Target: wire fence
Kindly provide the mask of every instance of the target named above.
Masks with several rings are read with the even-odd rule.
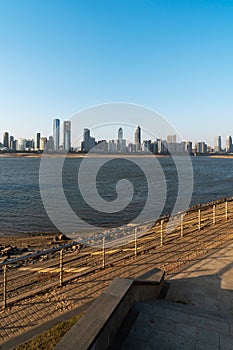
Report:
[[[165,216],[159,220],[147,231],[145,231],[145,226],[130,227],[127,238],[126,236],[115,248],[103,235],[101,245],[91,247],[87,245],[83,246],[80,243],[74,242],[39,252],[35,254],[29,254],[22,257],[5,261],[0,264],[1,271],[0,276],[0,301],[3,309],[21,300],[56,287],[62,287],[65,283],[77,278],[82,277],[113,265],[125,259],[136,257],[140,254],[145,253],[153,249],[157,249],[170,243],[174,243],[178,240],[183,240],[187,236],[201,231],[208,227],[211,228],[228,220],[233,217],[233,198],[230,198],[189,209],[186,213],[180,213],[172,217]]]

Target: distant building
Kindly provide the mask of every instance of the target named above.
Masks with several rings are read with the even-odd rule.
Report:
[[[88,152],[93,148],[94,148],[96,144],[95,139],[94,137],[91,137],[90,132],[90,130],[86,128],[84,130],[83,141],[81,145],[81,148],[82,152]]]
[[[167,143],[170,144],[171,143],[172,144],[176,144],[177,140],[177,139],[176,135],[168,135],[167,138]]]
[[[50,151],[54,151],[54,143],[53,136],[49,136],[49,138],[47,144],[47,150]]]
[[[151,148],[151,140],[144,140],[142,146],[142,151],[145,152],[150,152]]]
[[[222,149],[221,136],[216,136],[214,142],[214,148],[215,152],[221,153],[222,151]]]
[[[10,136],[10,142],[9,140],[10,144],[9,147],[11,148],[9,149],[15,150],[15,147],[14,136]]]
[[[108,147],[108,151],[111,152],[116,152],[117,150],[116,144],[114,140],[109,140]]]
[[[102,140],[98,141],[98,142],[96,146],[96,151],[101,152],[107,152],[108,150],[108,142],[105,140]]]
[[[26,144],[27,140],[23,138],[18,138],[20,139],[16,140],[16,151],[25,151],[26,147]]]
[[[34,149],[36,150],[40,150],[40,142],[41,134],[40,133],[36,133],[35,135],[34,144]]]
[[[26,141],[26,145],[25,149],[31,151],[34,147],[34,140],[32,139],[27,139]]]
[[[207,144],[204,142],[197,142],[195,145],[195,150],[196,154],[206,154],[208,150]]]
[[[71,121],[64,121],[64,125],[63,142],[63,147],[65,151],[69,151],[71,148]]]
[[[226,152],[228,153],[232,153],[233,151],[232,138],[231,136],[227,136],[226,141]]]
[[[187,141],[186,143],[185,141],[185,152],[190,153],[188,154],[192,154],[192,148],[193,146],[191,141]]]
[[[120,127],[118,130],[118,139],[121,140],[123,139],[123,129]]]
[[[150,150],[153,154],[158,154],[158,141],[154,141],[156,142],[151,143]]]
[[[46,137],[41,137],[40,140],[40,150],[43,151],[47,149],[47,143],[48,141]]]
[[[141,130],[140,126],[138,126],[135,131],[135,138],[136,152],[141,151]]]
[[[129,143],[128,146],[128,151],[131,153],[136,152],[136,145],[132,143]]]
[[[9,133],[8,132],[4,132],[3,137],[3,146],[7,148],[9,148]]]
[[[120,128],[118,130],[118,139],[116,141],[116,150],[119,152],[126,152],[127,148],[126,145],[126,141],[127,140],[123,139],[123,130],[124,129]]]
[[[54,119],[53,122],[53,134],[54,146],[54,150],[56,151],[60,149],[60,120],[58,119]]]
[[[167,142],[160,139],[157,140],[158,150],[158,154],[166,154],[167,152]]]

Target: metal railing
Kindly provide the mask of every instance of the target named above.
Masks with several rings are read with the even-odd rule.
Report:
[[[187,235],[200,231],[207,227],[211,228],[219,223],[227,221],[233,212],[233,198],[230,198],[189,209],[186,213],[180,213],[172,217],[165,216],[159,219],[147,232],[143,231],[143,226],[139,225],[129,229],[129,234],[122,240],[120,245],[114,247],[111,241],[107,241],[107,236],[102,234],[102,243],[94,247],[90,247],[86,245],[82,247],[79,242],[74,242],[32,254],[28,254],[22,257],[6,260],[0,264],[0,300],[4,309],[10,304],[57,286],[63,286],[63,284],[71,280],[97,271],[124,259],[136,257],[143,252],[163,246],[178,239],[182,239]],[[43,257],[47,257],[47,260],[43,261]],[[42,261],[38,261],[40,257]]]

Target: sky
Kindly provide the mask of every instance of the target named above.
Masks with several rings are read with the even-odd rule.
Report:
[[[33,137],[36,131],[47,137],[52,133],[52,119],[57,118],[67,120],[81,110],[104,103],[115,102],[127,102],[141,105],[161,113],[178,131],[182,138],[197,141],[204,140],[213,145],[214,135],[233,135],[233,1],[207,0],[97,0],[0,0],[0,134],[7,130],[16,137]],[[87,120],[80,120],[80,133],[84,127],[92,127]],[[152,121],[150,127],[152,132],[156,132],[156,126]],[[102,137],[96,129],[96,137]]]

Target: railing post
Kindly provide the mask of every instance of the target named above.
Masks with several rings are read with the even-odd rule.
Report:
[[[181,238],[183,238],[184,224],[184,214],[181,214]]]
[[[225,215],[227,221],[228,219],[228,202],[226,199],[225,208]]]
[[[213,208],[213,225],[217,224],[216,223],[216,206],[214,203]]]
[[[103,255],[102,264],[104,270],[105,267],[105,237],[103,237]]]
[[[164,220],[161,220],[160,236],[160,244],[162,247],[163,243],[163,228]]]
[[[3,278],[3,309],[5,310],[7,303],[7,265],[4,265],[3,268],[4,277]]]
[[[59,283],[61,287],[63,284],[63,249],[61,249],[60,252],[60,283]]]
[[[137,255],[137,228],[135,228],[135,258]]]
[[[200,232],[201,229],[201,209],[199,209],[198,214],[198,228]]]

